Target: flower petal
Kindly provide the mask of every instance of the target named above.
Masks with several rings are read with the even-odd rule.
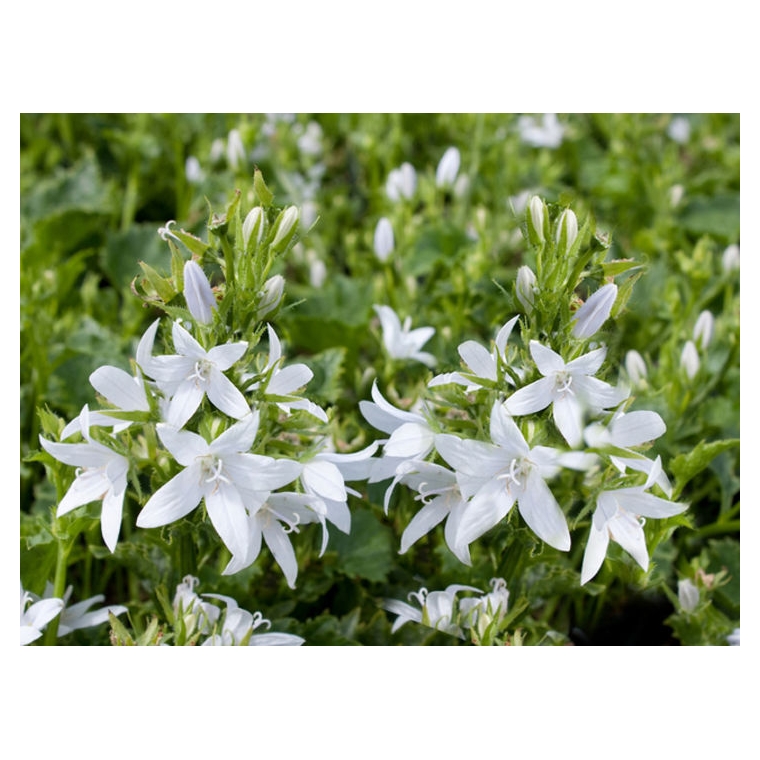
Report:
[[[193,380],[188,379],[181,383],[172,397],[166,415],[166,423],[171,426],[178,429],[183,427],[199,407],[206,391]]]
[[[103,396],[112,404],[123,411],[149,411],[150,408],[142,382],[126,372],[116,367],[110,366],[101,366],[90,375],[89,380],[94,389]]]
[[[609,427],[613,443],[617,446],[626,448],[632,446],[637,446],[656,439],[665,433],[666,426],[660,415],[653,411],[642,411],[629,412],[613,419]]]
[[[443,520],[449,513],[449,508],[447,500],[444,496],[438,496],[420,509],[411,520],[402,534],[399,553],[404,554],[415,542],[428,533]]]
[[[531,340],[529,346],[530,353],[540,373],[546,377],[560,371],[565,370],[565,363],[561,356],[550,348],[543,345],[534,340]]]
[[[139,514],[136,521],[138,527],[149,528],[163,526],[180,519],[191,512],[199,503],[204,494],[204,490],[200,483],[201,477],[200,468],[192,466],[184,469],[156,491]]]
[[[600,530],[592,524],[584,554],[582,567],[580,584],[583,585],[593,578],[600,569],[605,558],[609,542],[609,533],[606,524]]]
[[[487,349],[475,341],[469,340],[459,345],[458,350],[459,355],[472,372],[478,377],[496,381],[497,379],[496,364],[493,357]]]
[[[553,417],[556,425],[560,432],[571,447],[578,447],[582,443],[583,437],[583,411],[575,396],[569,394],[565,394],[554,399],[553,408]]]
[[[298,569],[295,554],[293,548],[283,527],[279,522],[274,521],[263,527],[263,536],[275,560],[282,570],[288,585],[291,589],[295,588],[295,584]]]
[[[529,414],[542,410],[549,406],[554,399],[554,377],[544,377],[521,388],[508,397],[504,403],[505,409],[510,415],[517,416]]]
[[[569,550],[571,543],[569,531],[565,517],[555,498],[544,481],[536,472],[528,474],[521,491],[517,493],[518,507],[521,515],[527,524],[536,535],[551,546],[561,551]]]

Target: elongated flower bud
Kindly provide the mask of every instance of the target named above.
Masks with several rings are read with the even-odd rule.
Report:
[[[722,267],[724,272],[728,272],[739,269],[739,259],[740,249],[738,245],[732,244],[725,249],[722,255]]]
[[[697,350],[695,344],[690,340],[685,344],[680,357],[680,364],[690,379],[694,378],[698,371],[700,366],[700,362]]]
[[[452,146],[447,149],[440,160],[436,172],[436,183],[438,187],[441,187],[453,185],[459,170],[461,158],[459,150]]]
[[[516,296],[523,307],[526,314],[530,314],[533,309],[535,299],[536,285],[536,276],[528,265],[523,265],[518,269],[516,281]]]
[[[183,292],[188,308],[195,319],[200,323],[207,324],[212,321],[212,312],[216,307],[216,300],[209,282],[200,266],[194,260],[190,260],[185,263],[183,272],[184,282],[184,288]]]
[[[281,275],[275,275],[267,280],[262,290],[259,294],[259,300],[256,315],[256,319],[260,321],[278,307],[282,299],[284,290],[285,280]]]
[[[278,250],[284,249],[294,233],[299,219],[299,209],[295,206],[291,206],[282,211],[275,223],[276,227],[275,237],[271,244],[273,249]]]
[[[235,170],[244,163],[246,157],[245,150],[239,130],[234,129],[229,132],[226,149],[227,160],[231,168]]]
[[[578,235],[578,224],[576,214],[570,209],[566,209],[561,215],[557,226],[556,237],[557,243],[560,251],[564,253],[570,250]]]
[[[711,312],[704,310],[699,314],[693,330],[693,338],[696,344],[704,350],[710,344],[714,329],[714,318]]]
[[[543,200],[537,196],[533,196],[528,205],[528,213],[526,217],[530,242],[534,245],[541,246],[545,241],[545,228],[548,217],[546,209]]]
[[[614,282],[605,285],[591,295],[588,299],[578,310],[573,317],[574,324],[571,332],[575,337],[583,339],[588,338],[595,334],[609,317],[617,295],[618,289]]]
[[[382,217],[377,224],[374,235],[374,248],[376,256],[381,262],[385,262],[394,249],[394,236],[392,227],[390,222],[386,217]]]
[[[647,377],[647,367],[643,358],[639,352],[635,350],[629,350],[626,355],[625,360],[625,368],[632,385],[638,385],[645,381]]]
[[[250,239],[255,235],[255,239],[257,244],[261,241],[264,229],[264,216],[263,209],[257,206],[250,210],[243,221],[242,228],[243,244],[246,251],[248,250]]]
[[[398,168],[392,170],[389,174],[386,184],[386,194],[391,201],[397,201],[402,197],[408,199],[412,197],[416,189],[417,179],[416,172],[413,166],[409,162],[405,162]]]
[[[678,581],[678,596],[679,602],[683,610],[687,612],[692,612],[698,605],[700,596],[698,587],[689,579],[683,579]]]

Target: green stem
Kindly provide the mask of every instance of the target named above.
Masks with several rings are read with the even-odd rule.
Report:
[[[58,539],[56,566],[53,587],[53,597],[62,599],[66,589],[66,578],[68,563],[68,558],[74,541],[67,539]],[[47,626],[44,637],[44,645],[48,646],[52,646],[56,645],[58,626],[60,615],[54,618]]]

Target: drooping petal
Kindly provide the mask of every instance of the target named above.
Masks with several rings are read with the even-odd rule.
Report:
[[[39,440],[42,447],[53,457],[64,464],[77,467],[92,467],[96,468],[104,466],[113,454],[110,450],[96,442],[76,444],[51,442],[39,436]]]
[[[121,525],[123,508],[124,490],[117,494],[111,489],[104,497],[101,512],[101,533],[104,541],[109,550],[113,553],[117,543]]]
[[[249,646],[299,646],[305,643],[305,639],[299,636],[292,634],[276,632],[264,633],[252,635],[249,641]]]
[[[689,504],[674,502],[646,493],[638,487],[627,489],[619,489],[613,492],[618,504],[625,510],[633,514],[651,518],[664,518],[673,516],[686,510]]]
[[[459,345],[458,350],[459,355],[472,372],[479,377],[491,380],[495,382],[497,378],[496,365],[493,357],[487,349],[475,341],[469,340]]]
[[[110,366],[102,366],[91,374],[89,380],[94,389],[103,396],[112,404],[123,411],[149,411],[150,408],[142,382],[128,373],[116,367]]]
[[[184,469],[156,491],[151,497],[137,517],[136,523],[137,527],[150,528],[166,525],[180,519],[191,512],[199,503],[204,494],[204,490],[200,468],[195,466],[191,466]]]
[[[273,520],[263,527],[263,537],[275,560],[283,572],[287,583],[290,588],[294,589],[298,570],[297,563],[294,551],[286,532],[279,522]]]
[[[550,405],[554,399],[554,377],[544,377],[519,389],[506,399],[504,403],[505,409],[510,415],[519,416],[533,413],[544,409]]]
[[[582,443],[583,437],[583,410],[576,397],[568,393],[555,398],[553,406],[553,417],[556,425],[560,432],[571,447],[578,447]]]
[[[455,545],[466,544],[468,545],[495,526],[507,515],[514,503],[514,500],[500,480],[491,479],[473,496],[460,520],[456,534]]]
[[[188,379],[181,383],[172,397],[166,415],[166,423],[175,428],[182,428],[200,406],[205,393],[204,389],[198,385],[195,381]]]
[[[601,530],[592,524],[584,553],[580,584],[583,585],[593,578],[600,569],[605,558],[609,542],[609,532],[605,523]]]
[[[561,551],[569,550],[571,543],[569,531],[565,517],[555,498],[546,484],[537,472],[532,472],[527,475],[525,484],[517,496],[519,511],[526,523],[536,535],[551,546]]]
[[[460,533],[460,527],[462,518],[465,514],[470,503],[460,498],[456,499],[450,497],[451,502],[453,502],[450,512],[445,524],[444,533],[445,540],[449,548],[462,563],[469,566],[472,564],[468,544],[457,540]]]
[[[83,470],[70,487],[57,507],[57,515],[61,516],[80,506],[102,499],[111,486],[111,484],[103,470]]]
[[[238,388],[224,375],[216,368],[211,368],[209,375],[209,380],[206,392],[210,402],[218,409],[234,419],[242,419],[251,413],[251,408]]]
[[[205,494],[205,503],[209,518],[216,531],[233,556],[247,554],[248,534],[248,523],[245,508],[239,492],[234,485],[220,480],[215,487]]]
[[[428,533],[443,520],[449,513],[448,502],[444,496],[438,496],[420,509],[411,520],[402,534],[399,553],[404,554],[415,542]]]
[[[649,559],[643,529],[634,515],[627,512],[619,512],[608,524],[611,537],[646,571],[648,567]]]

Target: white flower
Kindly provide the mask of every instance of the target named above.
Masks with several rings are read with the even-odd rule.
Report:
[[[415,542],[428,533],[445,519],[444,537],[450,549],[460,561],[467,565],[471,564],[468,545],[458,545],[456,541],[457,529],[468,503],[461,493],[455,473],[439,465],[430,462],[410,460],[399,465],[392,485],[386,491],[384,506],[387,515],[391,491],[397,483],[403,483],[419,493],[414,499],[424,504],[408,524],[402,535],[399,553],[404,555]]]
[[[363,480],[369,477],[372,463],[371,458],[379,446],[378,442],[374,442],[361,451],[345,454],[339,454],[332,451],[320,451],[310,460],[304,463],[300,480],[306,493],[319,499],[323,504],[326,519],[347,535],[350,531],[351,517],[347,502],[348,494],[360,496],[358,492],[345,486],[345,480]]]
[[[267,324],[269,343],[269,350],[268,361],[261,374],[269,377],[264,381],[258,381],[247,387],[247,392],[259,390],[264,396],[275,403],[284,412],[289,415],[292,409],[303,410],[316,417],[325,423],[329,420],[323,409],[309,400],[293,393],[308,384],[313,377],[313,372],[307,365],[300,363],[282,367],[283,360],[282,345],[272,326]],[[242,377],[244,381],[251,379],[254,375],[247,374]]]
[[[295,553],[288,537],[290,533],[299,532],[298,525],[319,522],[323,525],[322,553],[326,547],[327,535],[325,520],[324,505],[320,499],[312,495],[292,492],[269,493],[264,502],[253,508],[249,508],[245,516],[246,524],[241,530],[245,538],[242,550],[233,552],[233,556],[222,574],[231,574],[249,566],[256,560],[260,552],[263,539],[283,573],[290,588],[294,588],[298,569]]]
[[[533,196],[529,202],[527,218],[529,236],[534,244],[539,245],[545,241],[545,228],[548,222],[548,212],[542,199],[538,196]]]
[[[57,507],[57,515],[61,516],[80,506],[102,499],[101,518],[101,530],[104,541],[111,552],[115,550],[120,530],[129,463],[126,458],[91,438],[89,431],[89,412],[86,405],[80,415],[81,432],[87,443],[66,444],[50,442],[40,436],[40,443],[49,454],[59,461],[78,468],[76,478]]]
[[[246,155],[245,150],[239,130],[233,128],[228,135],[226,149],[226,155],[229,166],[235,171],[241,164],[245,162]]]
[[[409,199],[413,196],[416,189],[417,179],[416,172],[413,166],[409,162],[404,162],[400,167],[392,170],[389,174],[386,184],[386,193],[389,199],[394,202],[398,201],[401,197]]]
[[[203,633],[209,633],[219,618],[220,610],[216,605],[202,601],[194,589],[199,583],[199,579],[188,574],[177,587],[173,601],[173,607],[175,614],[183,616],[186,628],[189,632],[196,628]]]
[[[25,591],[20,583],[20,645],[24,646],[39,638],[45,626],[59,614],[64,606],[64,600],[57,598],[50,598],[34,601],[34,595]]]
[[[574,314],[572,320],[573,324],[572,333],[574,337],[584,339],[591,337],[599,330],[609,317],[613,306],[617,297],[618,289],[614,283],[609,283],[596,290],[581,307]]]
[[[126,612],[127,608],[122,605],[112,605],[96,610],[89,609],[94,604],[103,602],[105,598],[104,594],[99,594],[77,603],[70,605],[69,601],[73,591],[73,586],[69,585],[63,595],[64,608],[61,613],[57,631],[57,637],[64,636],[74,630],[99,625],[109,620],[109,613],[117,616]],[[48,582],[42,599],[53,599],[53,585]]]
[[[677,584],[679,604],[685,612],[692,612],[698,605],[700,597],[699,589],[689,578],[679,580]]]
[[[457,548],[471,543],[499,523],[508,513],[516,500],[521,515],[527,524],[539,538],[558,550],[565,551],[570,548],[570,535],[565,517],[545,481],[557,474],[562,466],[578,469],[586,469],[594,458],[578,452],[561,452],[545,446],[537,446],[531,449],[517,426],[505,410],[502,402],[496,401],[493,406],[490,419],[490,435],[493,443],[471,440],[464,440],[449,434],[441,434],[436,437],[435,446],[442,458],[455,469],[462,496],[470,501],[459,522],[454,540]]]
[[[685,117],[680,116],[672,119],[668,127],[667,134],[671,139],[680,144],[684,144],[688,142],[691,131],[691,126],[689,120]]]
[[[406,318],[402,327],[399,317],[390,306],[374,305],[374,309],[380,319],[384,345],[390,357],[396,359],[408,359],[418,361],[429,367],[435,366],[437,360],[429,353],[421,351],[422,346],[434,335],[435,331],[434,327],[422,327],[411,330],[411,317]]]
[[[185,166],[185,172],[186,180],[191,184],[200,184],[205,178],[205,174],[202,169],[200,162],[197,157],[191,155],[186,159]]]
[[[291,238],[298,223],[300,214],[298,207],[294,206],[290,206],[282,211],[275,222],[275,233],[274,238],[271,244],[272,249],[276,250],[284,248],[287,243]]]
[[[194,260],[189,260],[185,263],[183,271],[184,287],[183,293],[189,310],[194,318],[200,323],[207,324],[211,322],[213,310],[217,308],[216,299],[206,276],[200,266]]]
[[[392,625],[391,633],[396,632],[401,626],[410,621],[419,623],[424,625],[460,638],[464,638],[462,629],[458,623],[458,614],[456,594],[463,591],[483,592],[479,589],[465,585],[454,584],[449,586],[443,591],[436,591],[430,592],[424,587],[416,592],[410,592],[408,598],[418,603],[419,609],[413,607],[407,603],[395,600],[385,600],[383,607],[390,612],[398,616]]]
[[[385,399],[380,392],[375,381],[371,391],[373,402],[363,400],[359,402],[360,412],[373,427],[391,436],[384,443],[384,452],[382,458],[374,460],[369,476],[369,483],[379,482],[394,476],[398,465],[408,460],[423,460],[433,449],[435,436],[426,419],[421,414],[396,408]]]
[[[482,637],[490,624],[495,621],[498,625],[503,620],[508,608],[509,593],[505,580],[501,578],[493,578],[490,583],[492,591],[480,597],[469,597],[461,599],[459,605],[460,615],[464,618],[463,623],[468,623],[470,627],[475,628]]]
[[[499,363],[505,364],[507,343],[512,330],[520,316],[516,316],[510,320],[501,327],[496,336],[493,349],[490,353],[484,346],[472,340],[466,341],[459,345],[458,353],[470,372],[457,372],[438,375],[428,383],[428,388],[451,383],[467,386],[468,392],[483,387],[482,381],[492,384],[499,382]],[[506,375],[506,382],[513,384],[511,379]]]
[[[714,330],[714,318],[711,312],[707,310],[703,310],[699,315],[693,329],[693,340],[701,349],[705,350],[711,341]]]
[[[390,222],[386,217],[382,217],[377,223],[374,234],[374,250],[377,257],[381,262],[385,262],[394,250],[394,239],[393,230]]]
[[[553,408],[553,417],[558,429],[570,446],[576,447],[582,442],[583,416],[585,411],[597,412],[617,405],[629,394],[626,390],[614,387],[592,376],[600,369],[606,355],[606,347],[598,348],[566,364],[560,355],[532,339],[530,343],[530,351],[542,378],[518,390],[506,400],[505,405],[509,414],[519,416],[543,410],[551,404]]]
[[[732,631],[732,633],[726,636],[726,640],[729,645],[734,646],[740,646],[740,628],[738,627]]]
[[[204,641],[202,646],[239,646],[247,641],[248,646],[298,646],[304,643],[304,639],[293,634],[275,633],[255,633],[256,629],[264,625],[268,628],[272,625],[269,620],[265,619],[260,612],[251,613],[240,608],[233,598],[217,594],[207,593],[202,596],[223,600],[227,604],[223,622],[221,626],[221,633],[214,634]]]
[[[523,265],[518,269],[516,281],[516,296],[523,307],[526,314],[530,314],[532,312],[537,291],[536,276],[529,266]]]
[[[266,281],[263,288],[258,294],[258,301],[256,315],[256,320],[259,321],[276,309],[282,300],[285,282],[284,278],[280,274],[272,276]]]
[[[617,411],[607,428],[597,423],[588,426],[583,433],[588,446],[599,448],[610,446],[625,450],[631,456],[611,455],[609,460],[623,475],[627,468],[649,474],[655,466],[655,462],[632,450],[631,447],[639,447],[665,434],[666,426],[660,415],[652,411],[640,410],[626,413]],[[673,490],[666,473],[657,465],[658,475],[656,481],[669,498]]]
[[[262,505],[271,491],[295,480],[300,473],[301,466],[296,462],[284,459],[276,460],[270,457],[250,453],[258,428],[259,414],[255,412],[228,429],[209,444],[200,435],[159,423],[156,430],[164,445],[184,469],[156,491],[139,514],[136,523],[138,527],[149,528],[163,526],[180,519],[191,512],[203,498],[210,521],[222,540],[233,555],[244,555],[249,549],[247,514]]]
[[[531,146],[538,147],[556,148],[561,145],[564,132],[564,128],[558,121],[556,114],[552,113],[544,113],[539,124],[532,116],[521,116],[518,122],[518,128],[522,141]]]
[[[641,517],[652,518],[663,518],[672,516],[684,511],[688,505],[669,501],[652,495],[645,492],[655,483],[659,474],[660,463],[659,456],[644,485],[603,491],[598,495],[590,532],[584,555],[581,576],[581,585],[585,584],[595,576],[604,561],[610,539],[618,543],[646,572],[649,561]]]
[[[172,327],[173,342],[178,355],[150,356],[150,347],[138,348],[138,362],[143,361],[142,370],[157,381],[158,386],[170,400],[167,408],[165,421],[172,427],[180,428],[190,419],[206,396],[216,408],[233,418],[240,419],[250,413],[250,409],[241,392],[223,373],[242,357],[248,345],[245,341],[212,347],[208,352],[176,321]]]
[[[699,370],[700,364],[699,356],[695,345],[693,341],[687,340],[683,347],[680,359],[680,365],[689,379],[693,379]]]
[[[436,170],[436,183],[438,187],[444,187],[453,185],[456,179],[459,170],[461,159],[460,152],[455,146],[447,148],[440,160]]]
[[[256,232],[255,239],[257,244],[261,242],[265,226],[265,215],[262,206],[255,206],[247,214],[242,225],[242,237],[244,249],[248,250],[250,240]]]

